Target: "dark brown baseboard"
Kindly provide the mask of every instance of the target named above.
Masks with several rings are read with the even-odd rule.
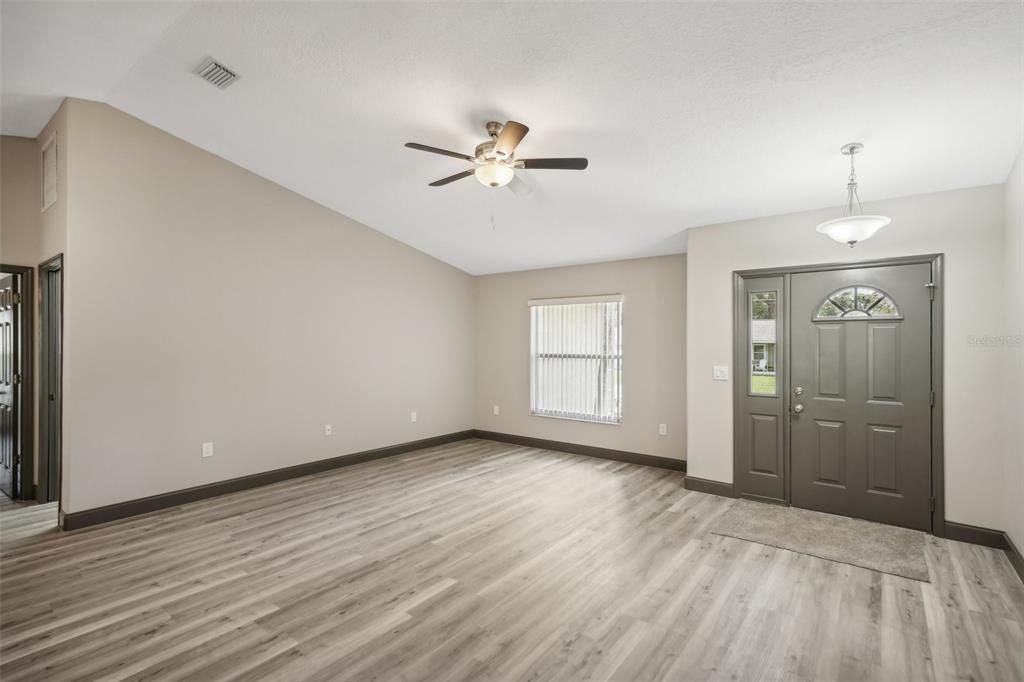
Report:
[[[1022,555],[1018,547],[1013,542],[1007,534],[1006,539],[1008,546],[1006,552],[1012,566],[1013,566],[1022,582],[1024,584],[1024,555]]]
[[[1013,566],[1021,580],[1024,584],[1024,558],[1019,549],[1013,542],[1009,535],[1004,533],[1006,537],[1007,548],[1005,550],[1012,566]]]
[[[688,475],[685,480],[684,487],[690,490],[717,495],[725,497],[735,498],[738,496],[734,485],[733,484],[716,481],[694,477]]]
[[[945,526],[945,535],[947,539],[981,545],[1004,550],[1008,550],[1008,536],[1002,531],[954,522],[947,520]]]
[[[536,448],[564,452],[592,457],[679,471],[686,473],[686,460],[656,456],[585,445],[543,439],[525,436],[480,430],[474,430],[473,433],[476,438],[526,446]]]
[[[944,536],[948,539],[991,547],[1005,551],[1009,560],[1022,582],[1024,582],[1024,557],[1006,532],[1002,531],[953,522],[947,520],[945,526],[946,532]]]
[[[173,507],[192,502],[338,468],[393,456],[416,450],[472,438],[473,431],[467,430],[414,441],[273,470],[124,502],[78,512],[62,513],[62,529],[69,531]]]

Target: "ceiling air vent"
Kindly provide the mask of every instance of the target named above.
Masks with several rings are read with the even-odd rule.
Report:
[[[221,89],[225,88],[238,79],[238,75],[223,65],[214,60],[212,57],[207,57],[199,66],[196,70],[195,73],[208,82]]]

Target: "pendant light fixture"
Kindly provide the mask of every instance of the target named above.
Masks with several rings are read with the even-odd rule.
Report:
[[[889,217],[863,214],[859,197],[854,162],[855,155],[863,150],[864,145],[860,143],[848,143],[841,148],[841,153],[850,157],[850,173],[847,186],[847,200],[842,217],[823,222],[817,226],[816,231],[829,237],[837,242],[847,244],[852,248],[857,243],[869,238],[892,221]]]

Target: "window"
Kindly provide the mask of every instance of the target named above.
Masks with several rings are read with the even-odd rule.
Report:
[[[749,378],[750,394],[777,396],[776,364],[776,332],[778,291],[762,291],[749,293],[749,317],[750,369]]]
[[[872,287],[859,285],[838,290],[829,295],[819,307],[813,320],[826,320],[868,318],[895,319],[901,318],[898,308],[889,296],[884,292]]]
[[[533,300],[529,302],[531,318],[531,410],[534,415],[615,424],[622,422],[622,296],[614,295],[581,298]]]
[[[775,343],[754,343],[752,346],[752,370],[755,374],[760,373],[775,373]]]

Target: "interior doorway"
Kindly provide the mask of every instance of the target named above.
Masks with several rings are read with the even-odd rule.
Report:
[[[944,534],[942,467],[942,317],[941,256],[925,256],[868,262],[737,272],[736,277],[734,345],[737,370],[734,405],[734,481],[739,496],[860,518]]]
[[[37,496],[38,502],[50,502],[59,500],[61,488],[62,414],[63,298],[63,255],[59,255],[46,261],[39,266],[40,289],[40,385],[39,408],[39,466]]]
[[[0,493],[12,500],[33,497],[33,417],[32,400],[33,378],[32,374],[33,326],[32,308],[33,294],[33,268],[24,266],[0,265]]]

